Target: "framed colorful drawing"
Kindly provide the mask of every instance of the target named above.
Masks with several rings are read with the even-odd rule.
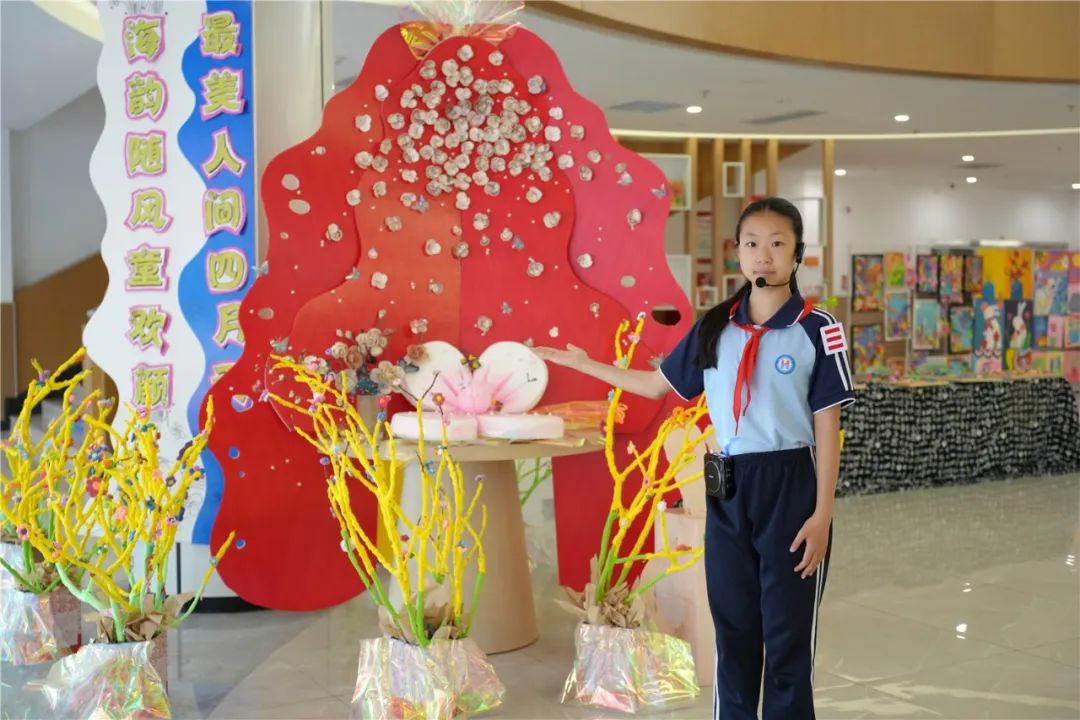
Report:
[[[973,356],[970,354],[964,354],[960,355],[951,355],[947,358],[949,374],[955,376],[971,374],[972,370],[972,366]]]
[[[698,256],[695,261],[696,269],[696,285],[700,286],[707,285],[714,285],[713,280],[713,264],[711,258]]]
[[[709,310],[719,303],[718,294],[718,288],[710,285],[701,285],[696,288],[696,309],[701,310]]]
[[[939,377],[948,374],[948,365],[947,356],[933,354],[927,351],[917,351],[912,353],[911,360],[911,368],[923,376],[930,376]]]
[[[1002,370],[1002,359],[1004,344],[1002,325],[1004,313],[1002,303],[986,300],[977,300],[974,306],[975,310],[974,339],[975,372],[990,372]]]
[[[886,291],[892,290],[907,289],[907,257],[905,253],[887,252],[883,257],[885,284]]]
[[[929,255],[919,255],[917,259],[917,292],[924,294],[937,294],[939,283],[939,256],[933,254]]]
[[[1032,344],[1034,349],[1043,349],[1048,348],[1049,322],[1049,318],[1046,316],[1035,315],[1033,320],[1032,331]]]
[[[738,291],[746,282],[746,278],[740,274],[732,274],[723,276],[722,296],[721,300],[725,300],[735,295]]]
[[[1033,323],[1032,302],[1025,300],[1019,301],[1005,301],[1005,349],[1024,350],[1030,349],[1032,345],[1032,327]]]
[[[961,304],[964,300],[963,276],[964,264],[964,259],[962,255],[948,254],[940,256],[939,262],[939,284],[938,291],[940,301],[944,304]]]
[[[1080,314],[1071,314],[1066,316],[1065,329],[1065,345],[1066,349],[1075,349],[1080,348]]]
[[[1068,297],[1067,302],[1067,313],[1080,313],[1080,281],[1070,281],[1067,292]]]
[[[724,274],[737,274],[741,272],[740,267],[740,263],[738,257],[738,247],[733,238],[724,239]]]
[[[949,323],[950,327],[949,338],[949,350],[950,354],[971,353],[973,349],[974,335],[974,309],[969,306],[951,306],[949,310]]]
[[[881,312],[884,308],[884,282],[883,255],[853,255],[853,312]]]
[[[978,253],[983,257],[983,269],[984,285],[992,285],[994,289],[994,299],[1000,301],[1012,299],[1017,300],[1033,297],[1033,275],[1034,253],[1030,248],[979,248]]]
[[[941,305],[937,299],[916,298],[914,302],[913,338],[912,349],[935,351],[941,350],[941,332],[942,320]]]
[[[1004,369],[1021,369],[1030,365],[1032,346],[1032,331],[1033,319],[1031,302],[1027,300],[1005,302],[1005,327],[1004,340],[1005,344]]]
[[[1063,251],[1037,251],[1035,255],[1034,280],[1034,315],[1062,315],[1068,313],[1068,302],[1070,253]]]
[[[1033,353],[1031,369],[1041,372],[1052,374],[1063,374],[1064,368],[1065,353],[1061,351],[1040,351]]]
[[[981,256],[974,254],[965,256],[964,263],[964,290],[974,299],[982,296],[983,290],[983,264]]]
[[[885,291],[885,338],[889,341],[909,339],[911,333],[911,297],[908,289]]]
[[[1062,315],[1052,315],[1047,318],[1046,347],[1049,349],[1061,349],[1065,347],[1066,330],[1066,316]]]
[[[884,368],[884,336],[882,326],[878,324],[871,325],[858,325],[852,327],[852,343],[854,366],[855,374],[865,374],[876,368]]]

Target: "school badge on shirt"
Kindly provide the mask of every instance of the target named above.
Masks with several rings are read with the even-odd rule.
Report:
[[[783,375],[790,375],[795,369],[796,364],[794,358],[789,354],[783,354],[778,356],[774,364],[774,366],[777,372]]]
[[[847,351],[847,342],[842,324],[838,323],[834,323],[821,328],[821,335],[826,355],[833,355]]]

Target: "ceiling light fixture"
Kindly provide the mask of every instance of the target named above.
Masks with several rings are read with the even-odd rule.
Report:
[[[1010,239],[980,239],[977,244],[982,247],[1011,248],[1021,247],[1023,244],[1020,240]]]
[[[684,141],[688,137],[694,137],[699,139],[760,140],[776,139],[782,141],[819,141],[827,139],[838,141],[865,141],[900,140],[920,142],[926,140],[953,139],[1038,137],[1063,136],[1073,137],[1080,136],[1080,132],[1075,128],[1052,128],[1032,130],[953,132],[900,132],[868,134],[832,133],[827,134],[813,133],[733,133],[637,130],[622,128],[612,128],[611,133],[618,138],[656,139]]]
[[[1072,187],[1073,190],[1080,190],[1080,182],[1076,183],[1072,183],[1071,187]]]
[[[834,171],[836,176],[842,177],[847,175],[847,170],[842,168],[839,168]]]
[[[696,105],[693,105],[686,107],[686,112],[690,114],[699,114],[703,112],[703,107]]]
[[[968,154],[961,157],[962,161],[966,163],[970,163],[975,161],[975,156],[973,155]]]
[[[904,123],[910,121],[910,116],[905,114],[901,114],[894,116],[894,120],[899,123]]]
[[[970,176],[966,178],[966,182],[969,184],[974,184],[978,182],[978,181],[977,177],[971,176]]]

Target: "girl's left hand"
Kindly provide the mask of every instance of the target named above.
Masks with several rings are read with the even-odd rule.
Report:
[[[831,518],[819,516],[816,512],[804,524],[796,536],[790,549],[794,553],[805,542],[805,549],[802,561],[793,569],[797,573],[801,572],[802,580],[813,575],[825,558],[828,547]]]

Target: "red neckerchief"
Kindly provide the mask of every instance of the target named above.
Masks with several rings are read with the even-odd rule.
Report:
[[[737,435],[740,420],[747,412],[751,399],[751,380],[762,336],[770,329],[766,324],[759,327],[740,323],[734,319],[741,304],[741,298],[734,303],[730,312],[729,321],[742,330],[748,332],[750,336],[743,348],[743,352],[738,366],[733,401],[733,412],[735,423],[735,434]],[[809,301],[804,301],[804,306],[796,323],[810,314],[814,307]],[[744,388],[746,399],[743,405],[743,396]]]

